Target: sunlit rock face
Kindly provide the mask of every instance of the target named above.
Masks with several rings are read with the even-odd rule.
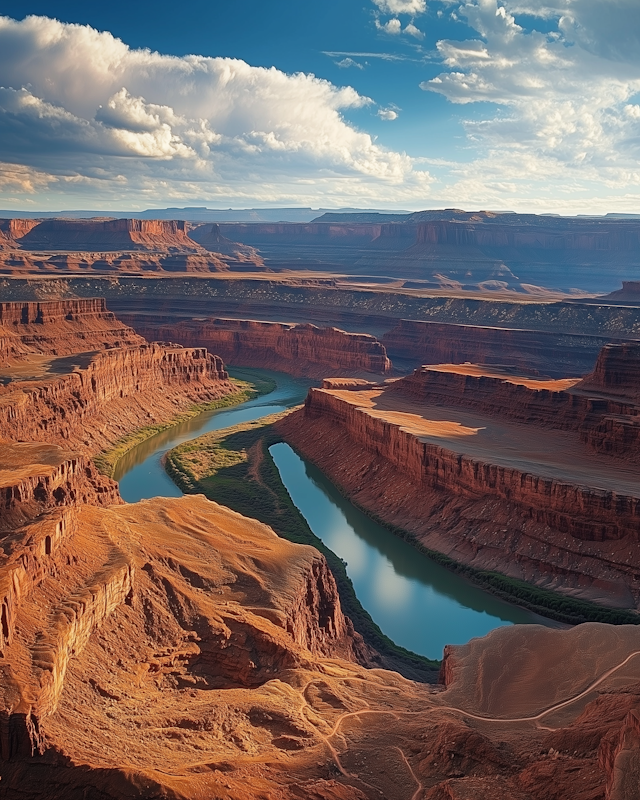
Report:
[[[122,314],[122,318],[147,339],[177,342],[186,346],[203,346],[218,354],[229,364],[278,370],[305,377],[322,377],[334,371],[340,374],[386,374],[391,372],[392,366],[384,347],[375,337],[367,334],[348,333],[339,329],[308,324],[280,323],[215,318],[205,319],[177,320],[159,315],[137,314]]]
[[[478,569],[492,570],[576,596],[611,605],[635,608],[640,599],[640,585],[635,565],[640,557],[640,491],[637,480],[637,448],[633,443],[637,433],[638,407],[627,396],[605,397],[593,393],[588,380],[553,381],[514,376],[469,365],[444,365],[419,368],[411,376],[382,384],[328,380],[321,389],[310,389],[304,408],[277,423],[285,438],[321,469],[354,501],[384,520],[414,533],[423,545]]]

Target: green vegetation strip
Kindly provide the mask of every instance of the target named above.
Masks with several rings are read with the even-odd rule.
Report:
[[[315,535],[291,499],[268,449],[271,445],[284,441],[273,424],[290,412],[286,411],[219,431],[213,431],[176,447],[166,455],[165,470],[184,493],[199,493],[246,516],[254,518],[270,526],[283,538],[295,543],[311,545],[324,555],[336,580],[343,610],[352,620],[355,628],[371,646],[398,666],[403,665],[422,674],[438,667],[440,662],[417,655],[397,645],[382,632],[358,600],[352,583],[346,572],[345,563]]]
[[[235,384],[237,391],[211,402],[192,405],[187,409],[165,421],[142,427],[116,441],[112,447],[103,451],[93,458],[93,462],[101,473],[109,477],[113,477],[118,463],[122,457],[138,445],[146,441],[154,436],[191,419],[205,412],[232,407],[274,390],[276,385],[274,380],[263,378],[258,378],[251,375],[251,382],[231,378],[231,382]]]

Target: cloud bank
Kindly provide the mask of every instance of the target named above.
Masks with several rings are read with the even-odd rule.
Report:
[[[323,200],[341,203],[358,199],[393,201],[422,196],[432,179],[406,155],[381,148],[370,136],[347,123],[341,113],[373,103],[349,87],[340,88],[303,72],[291,76],[278,70],[253,67],[240,60],[194,56],[172,57],[145,50],[134,50],[110,34],[42,17],[29,17],[20,22],[0,16],[0,163],[0,190],[26,193],[40,191],[44,187],[103,196],[106,204],[120,197],[155,204],[161,199],[246,199],[268,202]]]
[[[640,62],[640,4],[635,0],[473,0],[453,6],[455,17],[465,20],[478,36],[465,40],[440,40],[436,46],[446,71],[420,85],[423,89],[443,95],[454,104],[469,106],[482,101],[493,105],[465,123],[469,143],[480,156],[467,165],[451,165],[449,196],[480,197],[512,207],[522,197],[538,196],[541,207],[568,208],[593,207],[593,196],[601,196],[605,205],[637,210],[640,205],[640,164]]]

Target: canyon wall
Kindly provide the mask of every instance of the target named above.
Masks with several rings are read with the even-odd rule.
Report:
[[[596,491],[587,487],[539,476],[481,461],[423,441],[414,433],[393,422],[374,416],[367,410],[345,401],[330,390],[310,389],[305,405],[305,417],[312,425],[315,418],[343,428],[354,442],[388,462],[396,469],[420,485],[466,497],[494,496],[519,506],[529,518],[576,538],[592,541],[627,538],[634,542],[640,542],[640,499],[609,491]]]
[[[42,302],[0,302],[0,360],[23,356],[31,353],[61,355],[118,347],[128,347],[143,344],[144,339],[117,319],[113,313],[107,310],[106,301],[102,298]]]
[[[478,299],[447,295],[428,295],[391,286],[370,288],[342,281],[336,277],[273,275],[260,277],[224,276],[101,276],[97,275],[69,276],[61,274],[55,276],[24,278],[0,277],[0,289],[4,300],[46,300],[82,297],[105,297],[109,306],[116,314],[145,312],[187,318],[195,316],[306,322],[322,325],[331,324],[346,330],[367,332],[379,337],[396,326],[401,319],[509,329],[522,329],[602,337],[607,339],[640,338],[640,307],[603,301],[581,302],[555,302],[483,297]]]
[[[322,328],[309,324],[289,324],[227,319],[206,319],[174,320],[169,317],[124,313],[119,317],[147,339],[163,341],[174,341],[185,346],[204,346],[221,356],[226,363],[236,366],[246,366],[280,370],[297,376],[322,377],[330,372],[353,374],[363,373],[386,374],[393,368],[384,348],[372,335],[350,333],[334,328]]]
[[[593,451],[616,456],[640,465],[640,407],[631,391],[637,385],[640,345],[631,343],[627,345],[608,345],[601,351],[593,374],[580,381],[560,381],[556,383],[516,378],[509,376],[473,374],[475,368],[422,367],[392,385],[390,391],[424,402],[474,410],[495,417],[567,431],[574,431]]]
[[[414,367],[425,364],[454,363],[470,362],[479,364],[508,366],[515,370],[562,378],[573,375],[583,375],[592,370],[602,347],[610,341],[605,337],[519,329],[509,329],[485,326],[457,325],[450,323],[422,322],[414,320],[400,320],[396,326],[385,333],[381,340],[392,359],[401,359]]]
[[[60,443],[92,456],[122,436],[140,427],[159,422],[195,404],[214,400],[235,391],[219,357],[208,354],[204,348],[163,347],[153,344],[137,347],[108,350],[94,355],[87,367],[64,375],[31,382],[14,382],[0,389],[0,437],[8,439]]]
[[[17,230],[14,223],[11,231],[17,244],[23,249],[32,250],[70,250],[93,251],[128,250],[150,250],[188,252],[199,252],[199,246],[188,237],[188,222],[172,220],[102,219],[79,220],[58,219],[42,220],[28,230]]]
[[[595,395],[575,381],[544,381],[508,376],[474,374],[478,367],[450,366],[417,369],[411,376],[382,384],[329,380],[322,389],[311,389],[303,409],[277,423],[283,436],[330,477],[352,500],[385,521],[412,533],[420,544],[477,569],[495,571],[525,581],[606,604],[636,607],[640,601],[640,574],[635,566],[640,558],[640,490],[637,483],[639,408],[629,398]],[[626,370],[633,384],[635,349],[623,346],[615,359],[613,345],[604,349],[597,372]]]

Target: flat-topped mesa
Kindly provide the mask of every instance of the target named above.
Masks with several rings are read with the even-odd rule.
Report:
[[[208,353],[204,348],[165,347],[152,344],[138,347],[108,350],[90,357],[87,367],[60,376],[45,378],[39,381],[16,381],[0,389],[0,435],[3,439],[53,442],[72,447],[87,455],[93,455],[137,428],[163,421],[196,404],[215,400],[238,390],[229,381],[221,359]]]
[[[145,340],[132,329],[119,321],[107,308],[104,298],[89,298],[34,302],[0,302],[0,361],[30,354],[65,355],[117,347],[129,347],[144,344]]]
[[[636,402],[640,402],[640,342],[628,342],[623,344],[609,345],[603,348],[600,353],[593,372],[585,377],[581,383],[577,384],[576,388],[586,392],[599,392],[606,395],[612,395],[619,398],[627,398]]]
[[[16,236],[15,240],[20,249],[33,250],[110,251],[116,250],[137,251],[181,252],[188,253],[202,252],[202,248],[188,237],[189,223],[177,220],[101,219],[78,220],[64,219],[47,219],[39,222],[21,236]]]
[[[412,374],[393,383],[390,390],[423,402],[463,408],[518,422],[577,432],[581,440],[595,451],[617,456],[633,463],[640,463],[640,404],[629,394],[621,392],[623,385],[628,393],[634,385],[637,362],[638,344],[620,346],[606,346],[599,360],[600,368],[586,379],[547,380],[523,377],[474,365],[429,365],[415,370]],[[603,390],[603,381],[619,387],[616,392]]]
[[[284,371],[299,376],[322,377],[332,372],[343,374],[388,374],[392,368],[384,347],[376,338],[368,334],[348,333],[333,327],[323,328],[310,324],[280,323],[231,319],[193,319],[178,321],[166,317],[142,314],[138,315],[124,313],[119,316],[148,339],[174,341],[187,346],[201,345],[218,354],[228,363],[237,366],[259,367]]]

